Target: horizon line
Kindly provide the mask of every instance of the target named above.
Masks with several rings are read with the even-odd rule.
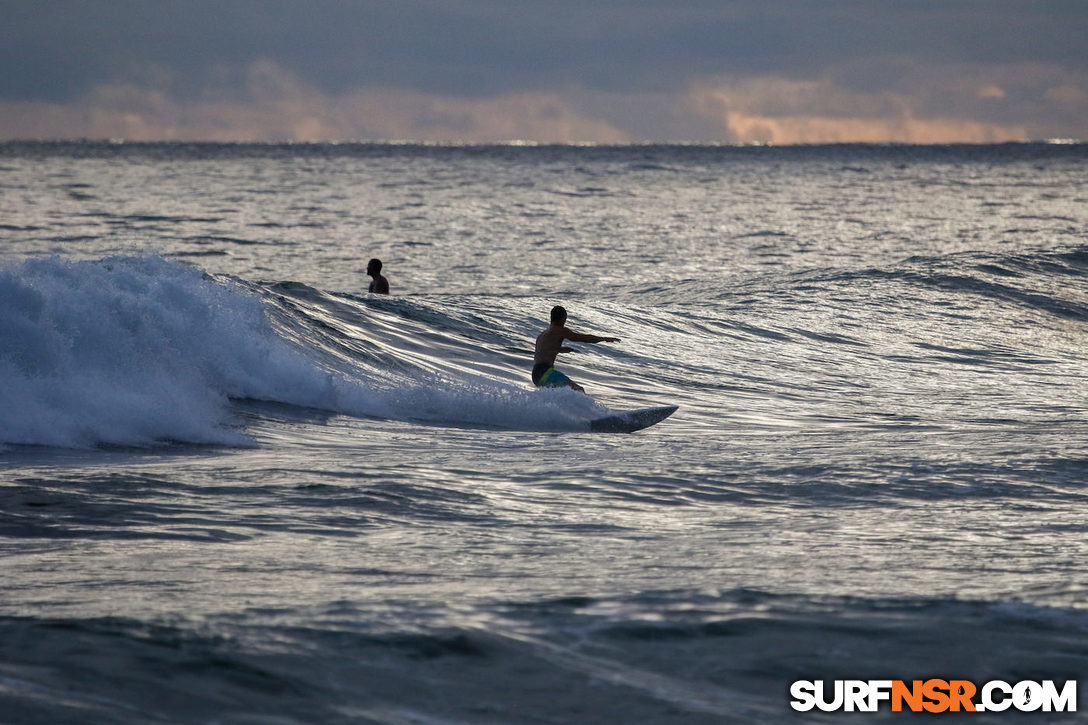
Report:
[[[1033,145],[1086,145],[1088,140],[1072,138],[1051,138],[987,142],[959,141],[921,143],[905,141],[845,141],[789,143],[707,141],[687,140],[655,141],[596,142],[590,141],[577,142],[525,140],[521,139],[485,141],[437,141],[402,139],[371,139],[306,141],[286,140],[240,140],[232,141],[189,139],[131,140],[111,137],[72,137],[68,138],[20,138],[0,139],[0,145],[32,144],[43,145],[79,144],[116,146],[187,145],[218,146],[401,146],[481,148],[486,147],[530,148],[537,147],[613,148],[667,146],[680,147],[733,148],[782,148],[848,146],[889,147],[939,147],[956,146],[967,147]]]

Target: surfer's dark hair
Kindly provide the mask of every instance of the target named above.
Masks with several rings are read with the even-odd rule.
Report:
[[[374,258],[369,261],[368,265],[368,269],[373,268],[375,272],[380,272],[382,268],[382,262],[378,259]]]
[[[567,312],[564,307],[558,305],[552,308],[550,315],[551,322],[554,324],[562,324],[567,318]]]

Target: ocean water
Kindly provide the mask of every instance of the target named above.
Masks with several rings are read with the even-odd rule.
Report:
[[[76,144],[0,144],[0,723],[714,723],[842,720],[792,711],[789,684],[802,679],[1078,680],[1085,704],[1088,654],[1088,145],[737,147]],[[561,367],[590,393],[531,388],[532,343],[555,303],[568,307],[572,329],[622,338],[563,356]],[[679,404],[670,419],[632,435],[588,433],[588,421],[611,411]],[[382,258],[393,295],[368,295],[368,258]],[[1074,721],[1078,715],[970,716],[972,722]],[[864,721],[914,721],[886,710]]]

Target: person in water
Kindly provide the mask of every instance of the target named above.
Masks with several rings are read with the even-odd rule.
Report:
[[[558,353],[575,352],[572,348],[563,346],[564,340],[589,343],[612,342],[619,342],[619,338],[611,337],[604,337],[573,332],[566,327],[567,311],[561,306],[554,306],[550,314],[551,325],[537,337],[532,375],[533,384],[539,387],[561,387],[566,386],[584,393],[584,388],[573,381],[553,366]]]
[[[384,294],[389,294],[389,287],[388,280],[381,274],[382,262],[376,258],[370,260],[367,267],[366,273],[373,278],[369,285],[368,291],[371,293]]]

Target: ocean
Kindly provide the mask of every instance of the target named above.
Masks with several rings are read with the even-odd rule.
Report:
[[[795,710],[792,682],[851,680],[1073,681],[1088,705],[1088,145],[894,146],[439,146],[400,144],[228,145],[85,143],[0,143],[0,723],[408,724],[915,721],[885,704],[867,715]],[[554,304],[566,306],[571,330],[622,339],[618,343],[572,344],[557,366],[588,391],[532,388],[533,343]],[[614,411],[677,404],[669,419],[634,434],[589,433],[588,421]],[[1023,709],[966,716],[972,722],[1073,722],[1079,714]],[[381,258],[392,295],[368,294],[367,260]]]

